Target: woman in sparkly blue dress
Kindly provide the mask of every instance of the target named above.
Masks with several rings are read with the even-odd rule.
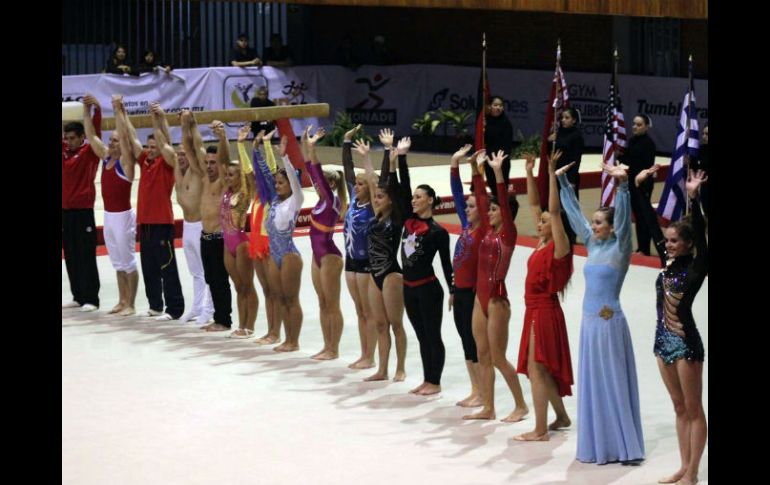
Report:
[[[627,174],[624,168],[604,166],[604,170],[616,179],[615,208],[601,208],[594,213],[590,222],[583,215],[573,189],[566,176],[570,164],[556,171],[561,186],[560,198],[574,232],[585,242],[588,254],[584,272],[586,286],[580,336],[577,385],[578,441],[576,458],[582,462],[602,464],[613,462],[635,462],[644,459],[645,454],[640,415],[638,387],[634,355],[628,324],[620,306],[619,294],[629,266],[632,247],[631,234],[630,207]]]
[[[702,379],[704,356],[704,347],[692,314],[692,304],[708,273],[708,249],[703,212],[699,196],[700,185],[708,179],[701,169],[696,173],[690,172],[686,184],[687,193],[691,202],[691,221],[677,221],[667,227],[664,234],[658,225],[655,211],[649,202],[641,197],[639,202],[645,222],[650,229],[663,267],[656,281],[657,303],[657,323],[654,350],[662,378],[670,395],[676,415],[676,427],[681,459],[681,468],[673,475],[661,479],[658,483],[676,483],[682,485],[689,485],[697,482],[697,474],[707,435],[707,425],[702,403]],[[634,180],[638,186],[660,167],[656,165],[641,172]]]

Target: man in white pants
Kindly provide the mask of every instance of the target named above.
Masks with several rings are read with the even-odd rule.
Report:
[[[102,161],[101,190],[104,206],[104,220],[103,233],[110,260],[116,271],[119,295],[119,303],[108,313],[122,316],[135,315],[135,302],[138,285],[138,276],[135,250],[136,246],[136,215],[130,201],[132,184],[134,177],[134,161],[127,143],[123,146],[116,130],[111,134],[107,147],[98,136],[90,112],[91,105],[100,110],[99,102],[92,95],[86,95],[83,100],[85,106],[84,117],[84,129],[95,153]],[[123,114],[122,97],[114,97],[113,105],[117,117]]]
[[[178,202],[183,211],[183,247],[189,272],[193,278],[193,286],[194,290],[193,303],[190,309],[179,318],[180,322],[195,320],[198,325],[206,325],[215,313],[209,288],[205,281],[200,246],[200,240],[202,229],[200,207],[203,174],[197,164],[190,164],[184,151],[179,145],[175,150],[170,144],[170,136],[168,126],[163,109],[156,103],[152,103],[151,110],[153,117],[155,137],[163,157],[169,160],[174,159],[175,188]]]

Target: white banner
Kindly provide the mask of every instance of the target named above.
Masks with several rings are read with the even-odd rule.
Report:
[[[105,116],[112,116],[110,95],[123,94],[129,114],[146,113],[150,102],[158,101],[168,113],[187,108],[196,111],[247,107],[257,88],[266,85],[271,100],[293,104],[325,102],[330,105],[331,117],[319,120],[314,118],[291,120],[296,135],[308,124],[330,128],[338,111],[350,113],[354,121],[364,123],[369,134],[374,136],[381,127],[393,128],[398,136],[413,134],[412,123],[425,112],[439,108],[475,112],[480,68],[433,65],[402,65],[398,66],[364,66],[355,71],[338,66],[299,66],[280,70],[273,68],[236,68],[180,69],[168,74],[162,72],[133,77],[105,74],[62,77],[62,101],[80,100],[85,93],[94,94],[102,105]],[[634,115],[641,112],[651,117],[654,126],[649,133],[660,152],[671,152],[676,134],[676,123],[682,97],[687,87],[687,79],[621,75],[619,81],[622,109],[629,126]],[[488,74],[492,94],[502,96],[517,139],[542,133],[552,71],[489,69]],[[583,119],[581,127],[587,146],[601,150],[610,74],[572,72],[566,63],[563,67],[569,88],[571,105],[580,109]],[[700,124],[708,118],[708,80],[695,80]],[[180,129],[172,127],[172,139],[179,142]],[[237,126],[228,126],[228,136],[235,139]],[[204,140],[214,139],[207,128],[201,129]],[[471,116],[468,127],[472,134],[474,120]],[[151,130],[140,130],[140,137],[149,134]]]

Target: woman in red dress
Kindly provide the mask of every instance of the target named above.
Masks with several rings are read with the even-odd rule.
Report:
[[[549,184],[548,212],[541,211],[539,194],[533,173],[534,155],[526,155],[527,189],[530,209],[537,224],[539,240],[537,247],[528,260],[528,269],[525,285],[525,303],[526,307],[518,360],[518,373],[526,374],[530,378],[535,412],[535,430],[514,437],[518,441],[547,441],[549,437],[548,431],[568,427],[571,423],[562,400],[562,396],[571,395],[570,387],[573,383],[570,352],[565,321],[557,294],[563,291],[571,276],[573,268],[571,247],[560,214],[559,196],[555,173],[556,163],[561,156],[561,152],[556,152],[549,162],[550,186]],[[550,402],[556,414],[556,420],[547,427],[548,402]]]

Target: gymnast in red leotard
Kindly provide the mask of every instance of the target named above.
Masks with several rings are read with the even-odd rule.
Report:
[[[478,162],[482,163],[486,160],[495,172],[497,197],[491,198],[486,211],[488,196],[484,190],[476,195],[480,216],[489,228],[479,247],[476,293],[472,319],[473,335],[476,342],[483,407],[479,412],[465,416],[464,419],[495,419],[494,396],[494,366],[500,370],[513,395],[516,406],[513,412],[502,421],[509,422],[521,421],[528,412],[516,371],[505,355],[508,341],[508,324],[511,312],[504,280],[506,276],[517,237],[517,232],[514,220],[518,210],[518,203],[514,194],[509,195],[503,182],[502,163],[507,156],[500,150],[489,160],[483,151],[478,157]],[[477,171],[477,161],[472,161],[472,169]]]

